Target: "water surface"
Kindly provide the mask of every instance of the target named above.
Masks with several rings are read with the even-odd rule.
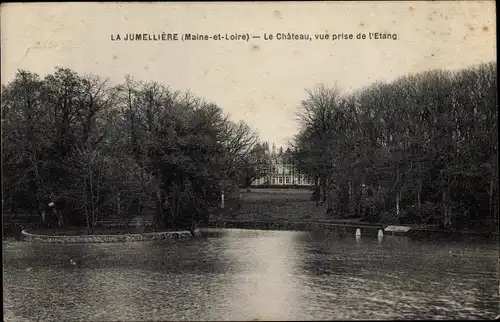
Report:
[[[4,283],[4,320],[68,320],[103,321],[199,320],[316,320],[349,319],[491,319],[499,313],[499,274],[497,246],[493,244],[412,241],[404,237],[365,238],[343,237],[318,233],[226,229],[205,231],[206,237],[191,240],[101,244],[69,244],[65,245],[10,242],[3,245]],[[76,260],[76,267],[70,263],[70,259]]]

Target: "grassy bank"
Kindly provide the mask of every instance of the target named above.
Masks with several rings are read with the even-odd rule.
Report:
[[[242,192],[241,205],[239,209],[234,203],[228,203],[228,207],[220,213],[219,219],[234,220],[263,221],[271,220],[274,221],[323,221],[334,220],[335,218],[326,214],[326,205],[321,205],[316,208],[316,202],[310,200],[312,191],[305,189],[269,189],[258,188],[250,190],[252,192]]]

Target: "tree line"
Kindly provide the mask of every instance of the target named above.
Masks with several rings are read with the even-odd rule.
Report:
[[[483,228],[493,230],[498,220],[498,197],[497,100],[496,63],[490,62],[455,71],[433,70],[402,77],[390,83],[378,82],[351,93],[344,93],[336,87],[327,87],[321,84],[308,91],[308,97],[300,104],[299,113],[300,131],[293,140],[294,154],[301,172],[306,173],[315,179],[328,213],[342,217],[355,217],[393,223],[407,223],[435,225],[446,228]]]
[[[220,203],[221,193],[231,196],[236,195],[240,183],[244,181],[244,171],[254,166],[249,158],[259,140],[258,135],[244,122],[232,122],[217,105],[203,100],[189,92],[180,92],[155,82],[139,82],[128,76],[123,84],[113,85],[106,79],[93,75],[81,75],[69,69],[56,67],[55,71],[43,78],[33,72],[19,71],[13,80],[2,88],[2,133],[3,207],[4,213],[31,213],[39,216],[42,223],[50,225],[49,215],[55,213],[59,225],[75,225],[86,226],[90,232],[105,218],[120,218],[125,224],[135,216],[151,214],[157,227],[191,227],[215,211]]]

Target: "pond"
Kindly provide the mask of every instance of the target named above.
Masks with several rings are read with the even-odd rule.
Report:
[[[170,320],[316,320],[351,319],[490,319],[500,313],[498,248],[496,244],[475,243],[414,241],[405,237],[387,236],[381,239],[306,232],[239,230],[235,229],[219,230],[204,230],[204,238],[187,240],[102,244],[35,244],[24,242],[11,242],[3,244],[4,284],[4,321],[35,320],[135,321]]]

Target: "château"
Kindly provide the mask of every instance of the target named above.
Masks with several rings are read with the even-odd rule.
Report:
[[[251,187],[274,186],[309,186],[313,185],[313,180],[299,171],[296,166],[296,162],[294,159],[290,149],[285,150],[281,147],[277,150],[274,142],[271,149],[269,149],[269,145],[266,141],[263,145],[262,165],[263,169],[261,176],[252,182]]]

